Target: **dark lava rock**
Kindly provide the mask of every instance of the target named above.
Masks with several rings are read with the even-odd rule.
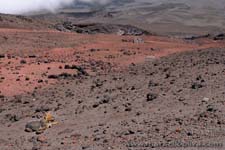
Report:
[[[224,40],[225,38],[225,33],[221,33],[217,35],[212,39],[217,40]]]
[[[187,37],[183,38],[186,40],[194,40],[203,38],[207,38],[210,37],[210,34],[205,34],[207,35],[199,35]]]
[[[0,113],[4,112],[6,110],[2,108],[0,109]]]
[[[0,99],[4,99],[6,97],[4,95],[0,95]]]
[[[147,96],[147,101],[152,101],[156,99],[157,99],[158,95],[154,93],[148,93]]]
[[[73,75],[66,73],[62,73],[58,75],[48,75],[48,78],[51,79],[70,79],[74,77]]]
[[[208,105],[207,107],[207,111],[210,112],[215,112],[216,111],[215,107],[211,106],[213,105]]]
[[[101,49],[97,49],[93,48],[88,51],[93,52],[101,51]]]
[[[111,99],[110,96],[106,95],[104,95],[103,98],[99,103],[100,104],[105,104],[109,103]]]
[[[22,60],[21,59],[20,64],[26,64],[27,63],[26,60]]]
[[[99,106],[99,103],[94,103],[96,104],[92,104],[94,105],[91,107],[96,108]]]
[[[51,79],[58,79],[59,78],[58,75],[49,75],[48,78]]]
[[[148,85],[148,87],[154,87],[160,85],[157,83],[152,82],[154,81],[150,81]]]
[[[203,76],[199,76],[195,79],[198,81],[202,82],[202,83],[206,81],[201,77]]]
[[[27,57],[32,58],[36,58],[38,56],[34,55],[30,55]]]
[[[127,25],[106,24],[97,23],[89,24],[74,24],[71,22],[63,22],[65,23],[55,25],[55,28],[60,31],[70,31],[85,34],[95,34],[99,33],[108,34],[113,34],[120,32],[121,35],[132,35],[136,36],[143,35],[147,35],[151,34],[149,32],[139,28],[133,26]]]
[[[64,69],[76,69],[76,66],[75,65],[69,66],[71,65],[66,65],[65,64]]]
[[[5,58],[5,55],[4,54],[0,54],[0,58]]]
[[[36,109],[35,112],[46,112],[51,110],[48,106],[44,105],[45,106],[42,106]]]
[[[79,66],[76,66],[76,68],[78,71],[78,73],[82,74],[80,75],[88,76],[89,74],[84,70],[85,69]]]
[[[98,79],[94,81],[95,87],[102,87],[103,86],[103,82],[105,82],[99,79]]]
[[[124,110],[128,112],[133,110],[132,109],[132,108],[129,107]]]
[[[203,85],[195,82],[195,83],[192,84],[191,88],[194,89],[199,89],[203,87]]]
[[[7,114],[5,117],[10,121],[13,123],[19,121],[20,119],[17,115]]]
[[[86,76],[88,76],[88,74],[85,70],[85,69],[80,66],[75,65],[69,66],[71,65],[66,65],[65,64],[64,69],[76,69],[77,70],[79,74]]]
[[[190,132],[187,132],[188,137],[189,136],[190,136],[194,135]]]
[[[39,78],[38,83],[43,83],[43,81],[44,80],[40,79]]]
[[[125,135],[130,135],[135,134],[135,132],[131,130],[129,130],[123,133]]]

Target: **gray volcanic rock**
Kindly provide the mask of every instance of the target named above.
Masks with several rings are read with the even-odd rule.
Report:
[[[125,25],[107,24],[94,23],[92,24],[74,24],[71,22],[65,22],[62,24],[58,24],[54,27],[58,30],[61,31],[69,31],[86,34],[95,34],[99,33],[110,34],[130,35],[138,36],[143,35],[149,35],[150,33],[142,29],[129,25]]]

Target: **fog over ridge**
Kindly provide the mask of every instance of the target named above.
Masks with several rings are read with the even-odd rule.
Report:
[[[44,11],[49,11],[53,12],[57,11],[57,9],[66,7],[71,5],[75,3],[75,2],[94,3],[105,4],[111,0],[0,0],[0,13],[11,14],[20,14],[32,12],[46,10]]]

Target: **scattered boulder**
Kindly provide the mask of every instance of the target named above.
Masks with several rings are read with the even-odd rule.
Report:
[[[92,52],[96,52],[101,51],[101,49],[97,49],[93,48],[88,51]]]
[[[42,105],[44,106],[39,107],[34,111],[36,112],[46,112],[50,111],[50,108],[46,105]]]
[[[92,107],[95,108],[97,108],[99,105],[99,103],[94,103]]]
[[[6,97],[4,95],[0,95],[0,99],[4,99]]]
[[[106,95],[104,95],[102,99],[98,102],[94,103],[92,106],[93,108],[97,108],[99,106],[103,104],[108,104],[110,102],[111,98],[110,96]]]
[[[225,33],[221,33],[215,36],[214,37],[213,39],[216,40],[224,40],[225,38]]]
[[[191,87],[193,89],[199,89],[203,87],[203,85],[199,83],[194,82]]]
[[[25,131],[28,132],[38,132],[47,125],[45,125],[45,122],[41,121],[33,121],[28,123],[27,123],[25,127]]]
[[[68,73],[62,73],[58,75],[48,75],[48,78],[51,79],[70,79],[74,77],[74,76]]]
[[[36,82],[41,83],[43,83],[43,81],[44,80],[40,79]]]
[[[210,37],[210,34],[207,34],[203,35],[195,35],[183,38],[186,40],[194,40],[203,38],[207,38]]]
[[[158,94],[152,93],[148,93],[147,96],[147,101],[152,101],[158,98]]]
[[[49,113],[46,113],[43,119],[29,122],[25,125],[25,131],[28,132],[36,132],[36,134],[40,134],[44,132],[47,129],[51,127],[53,126],[51,125],[55,125],[59,123],[57,122],[56,122],[54,117]]]
[[[154,83],[153,81],[149,81],[148,87],[155,87],[159,85],[158,83]]]
[[[212,105],[208,105],[207,107],[207,111],[210,112],[215,112],[216,110],[214,106]]]
[[[68,31],[75,32],[83,34],[98,34],[96,33],[111,34],[128,35],[138,36],[143,35],[147,35],[151,34],[149,32],[139,28],[130,25],[126,25],[108,24],[99,23],[81,24],[74,24],[71,22],[62,22],[64,23],[55,25],[55,28],[60,31]]]
[[[126,109],[125,107],[125,111],[129,112],[132,111],[132,108],[128,107]]]
[[[48,78],[51,79],[58,79],[58,75],[48,75]]]
[[[109,103],[111,99],[110,96],[106,95],[104,95],[102,99],[99,103],[100,104],[105,104]]]
[[[4,54],[0,54],[0,58],[5,58],[5,55]]]
[[[30,55],[27,57],[32,58],[36,58],[38,56],[34,55]]]
[[[26,64],[27,63],[26,60],[22,59],[20,62],[20,64]]]
[[[125,131],[124,130],[123,135],[130,135],[135,134],[135,132],[131,130],[127,130],[129,131]]]
[[[76,66],[75,65],[69,66],[71,65],[66,65],[65,64],[64,69],[76,69]]]
[[[85,69],[80,66],[75,66],[75,69],[77,69],[79,74],[86,76],[90,75],[85,71]]]
[[[10,114],[6,114],[6,116],[5,117],[10,121],[13,123],[19,121],[20,119],[21,118],[17,115]]]
[[[98,87],[99,88],[103,86],[104,81],[103,81],[99,79],[96,80],[92,83],[94,83],[94,87]]]
[[[79,75],[89,76],[87,75],[89,75],[85,70],[83,67],[75,65],[69,66],[71,65],[66,65],[65,64],[64,69],[76,69],[77,70]]]

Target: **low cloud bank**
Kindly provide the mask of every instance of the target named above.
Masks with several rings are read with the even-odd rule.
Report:
[[[108,3],[111,0],[0,0],[0,13],[9,14],[22,14],[31,12],[46,11],[54,12],[58,10],[56,9],[64,8],[72,5],[77,2],[91,3],[95,3],[104,4]]]

